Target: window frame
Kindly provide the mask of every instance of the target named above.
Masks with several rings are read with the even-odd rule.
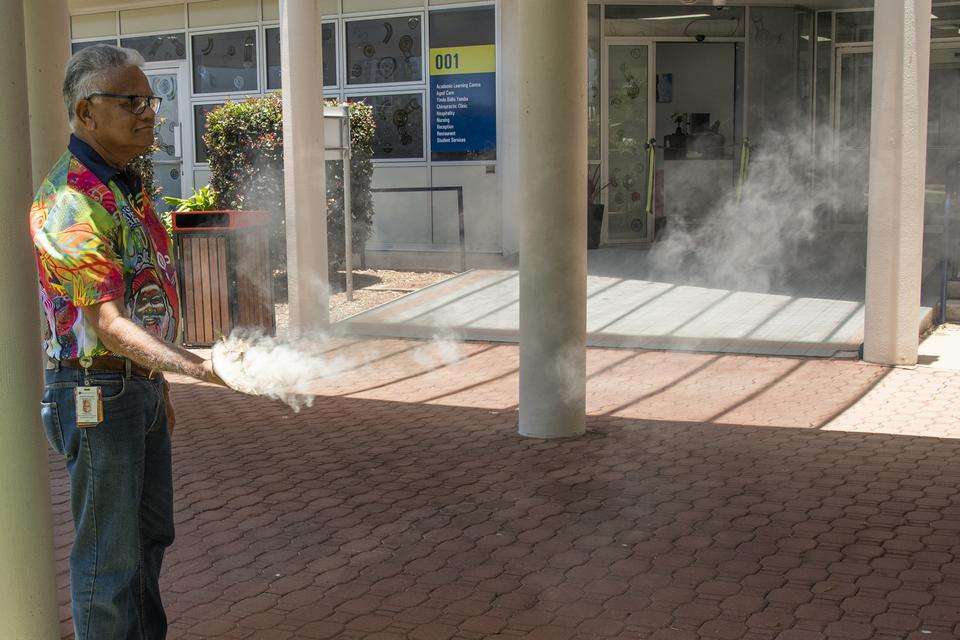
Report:
[[[183,34],[185,41],[185,53],[183,58],[166,60],[144,60],[148,64],[159,64],[185,62],[190,67],[189,33],[184,29],[178,30],[166,30],[153,32],[135,33],[122,35],[117,37],[118,46],[123,46],[122,41],[126,39]],[[191,85],[192,83],[192,66],[191,68]]]
[[[423,115],[421,126],[423,138],[423,155],[419,157],[391,158],[374,158],[373,163],[387,166],[408,165],[429,165],[430,150],[428,128],[428,112],[429,106],[426,101],[428,93],[426,89],[407,86],[392,89],[388,91],[347,91],[341,92],[341,100],[348,103],[351,98],[374,97],[397,95],[419,95],[421,100],[421,111]]]
[[[211,105],[221,106],[230,100],[216,99],[211,100],[191,100],[190,105],[191,157],[190,155],[191,163],[193,167],[209,168],[210,164],[209,159],[201,162],[198,158],[198,153],[199,149],[198,145],[196,107]]]
[[[74,53],[73,48],[74,45],[83,44],[109,44],[111,38],[107,37],[96,37],[94,38],[71,39],[70,45],[71,57]],[[120,37],[115,35],[112,39],[115,46],[119,46]]]
[[[428,44],[427,32],[429,28],[428,19],[428,11],[424,9],[393,11],[364,12],[341,17],[342,45],[343,57],[339,62],[343,91],[350,92],[359,89],[367,93],[382,93],[378,90],[390,90],[396,87],[405,87],[425,85],[429,85],[427,72]],[[362,83],[354,84],[349,82],[347,52],[348,43],[346,34],[347,24],[351,22],[372,21],[379,19],[409,18],[416,17],[420,19],[421,52],[420,79],[385,83]]]
[[[265,54],[263,38],[263,30],[260,24],[243,23],[224,28],[187,30],[188,38],[188,60],[190,64],[191,78],[190,77],[191,100],[212,97],[232,97],[242,99],[265,94],[266,73],[265,66]],[[258,87],[254,90],[206,92],[198,93],[195,84],[196,69],[193,48],[193,37],[199,36],[241,32],[254,31],[256,51],[256,72]]]
[[[341,39],[339,24],[340,20],[337,18],[325,18],[320,22],[324,25],[333,25],[334,29],[335,49],[335,62],[334,66],[335,84],[331,85],[323,84],[324,91],[331,90],[339,92],[342,86],[342,80],[340,76],[340,56],[339,46]],[[281,90],[282,87],[271,88],[267,86],[268,69],[267,68],[267,53],[266,49],[267,39],[266,31],[270,29],[281,29],[280,23],[275,21],[269,21],[263,23],[261,27],[264,46],[264,86],[263,91],[264,95],[271,92]]]

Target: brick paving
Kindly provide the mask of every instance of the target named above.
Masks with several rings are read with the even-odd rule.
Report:
[[[595,638],[801,640],[836,639],[946,639],[960,636],[960,425],[956,409],[960,372],[888,369],[858,362],[598,349],[589,351],[588,433],[579,439],[556,441],[523,440],[516,433],[518,351],[514,345],[465,344],[461,362],[438,365],[439,347],[401,340],[331,344],[331,354],[365,361],[367,365],[323,385],[314,407],[294,414],[281,404],[179,379],[173,389],[180,416],[174,446],[178,538],[167,559],[163,585],[172,624],[170,637],[178,640],[389,639],[591,639]],[[63,464],[51,457],[63,635],[70,638],[66,567],[71,531]]]

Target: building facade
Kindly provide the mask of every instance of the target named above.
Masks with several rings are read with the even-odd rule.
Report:
[[[588,142],[591,171],[600,186],[596,200],[605,205],[601,242],[605,245],[649,246],[671,224],[695,225],[717,200],[738,187],[744,170],[744,147],[749,141],[755,154],[788,138],[808,164],[812,187],[834,189],[831,222],[844,232],[865,235],[871,104],[873,8],[856,1],[814,2],[807,7],[733,3],[601,2],[588,4]],[[509,1],[461,2],[454,0],[322,0],[323,80],[327,97],[371,103],[377,122],[374,188],[463,186],[465,239],[472,266],[495,264],[519,251],[517,224],[505,186],[511,179],[512,126],[516,115],[504,102],[519,44],[510,27]],[[221,103],[280,89],[279,0],[227,0],[132,2],[77,0],[71,4],[72,50],[101,41],[137,48],[148,61],[155,91],[166,98],[158,174],[168,194],[186,193],[208,182],[210,173],[202,138],[206,113]],[[459,235],[456,193],[424,191],[375,195],[377,215],[366,255],[373,265],[447,269],[458,263]],[[958,161],[956,70],[960,61],[960,2],[936,2],[932,21],[930,170],[932,226],[944,204],[947,175]],[[644,143],[656,139],[655,156],[649,157]]]

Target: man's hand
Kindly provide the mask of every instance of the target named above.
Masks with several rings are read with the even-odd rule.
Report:
[[[214,369],[212,359],[208,359],[203,362],[203,377],[201,378],[203,381],[227,387],[229,386],[221,379]]]

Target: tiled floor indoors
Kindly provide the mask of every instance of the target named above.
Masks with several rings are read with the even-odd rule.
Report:
[[[522,439],[516,432],[518,348],[509,344],[466,343],[456,362],[434,344],[399,340],[343,341],[330,345],[330,353],[367,364],[323,385],[313,407],[294,415],[282,404],[180,379],[173,386],[180,417],[174,440],[178,539],[167,558],[163,584],[175,640],[398,639],[563,639],[577,638],[805,640],[821,639],[939,640],[960,637],[960,372],[930,368],[888,369],[855,361],[605,349],[589,350],[588,433],[562,442]],[[63,464],[51,457],[64,638],[70,637],[66,565],[71,532]]]

